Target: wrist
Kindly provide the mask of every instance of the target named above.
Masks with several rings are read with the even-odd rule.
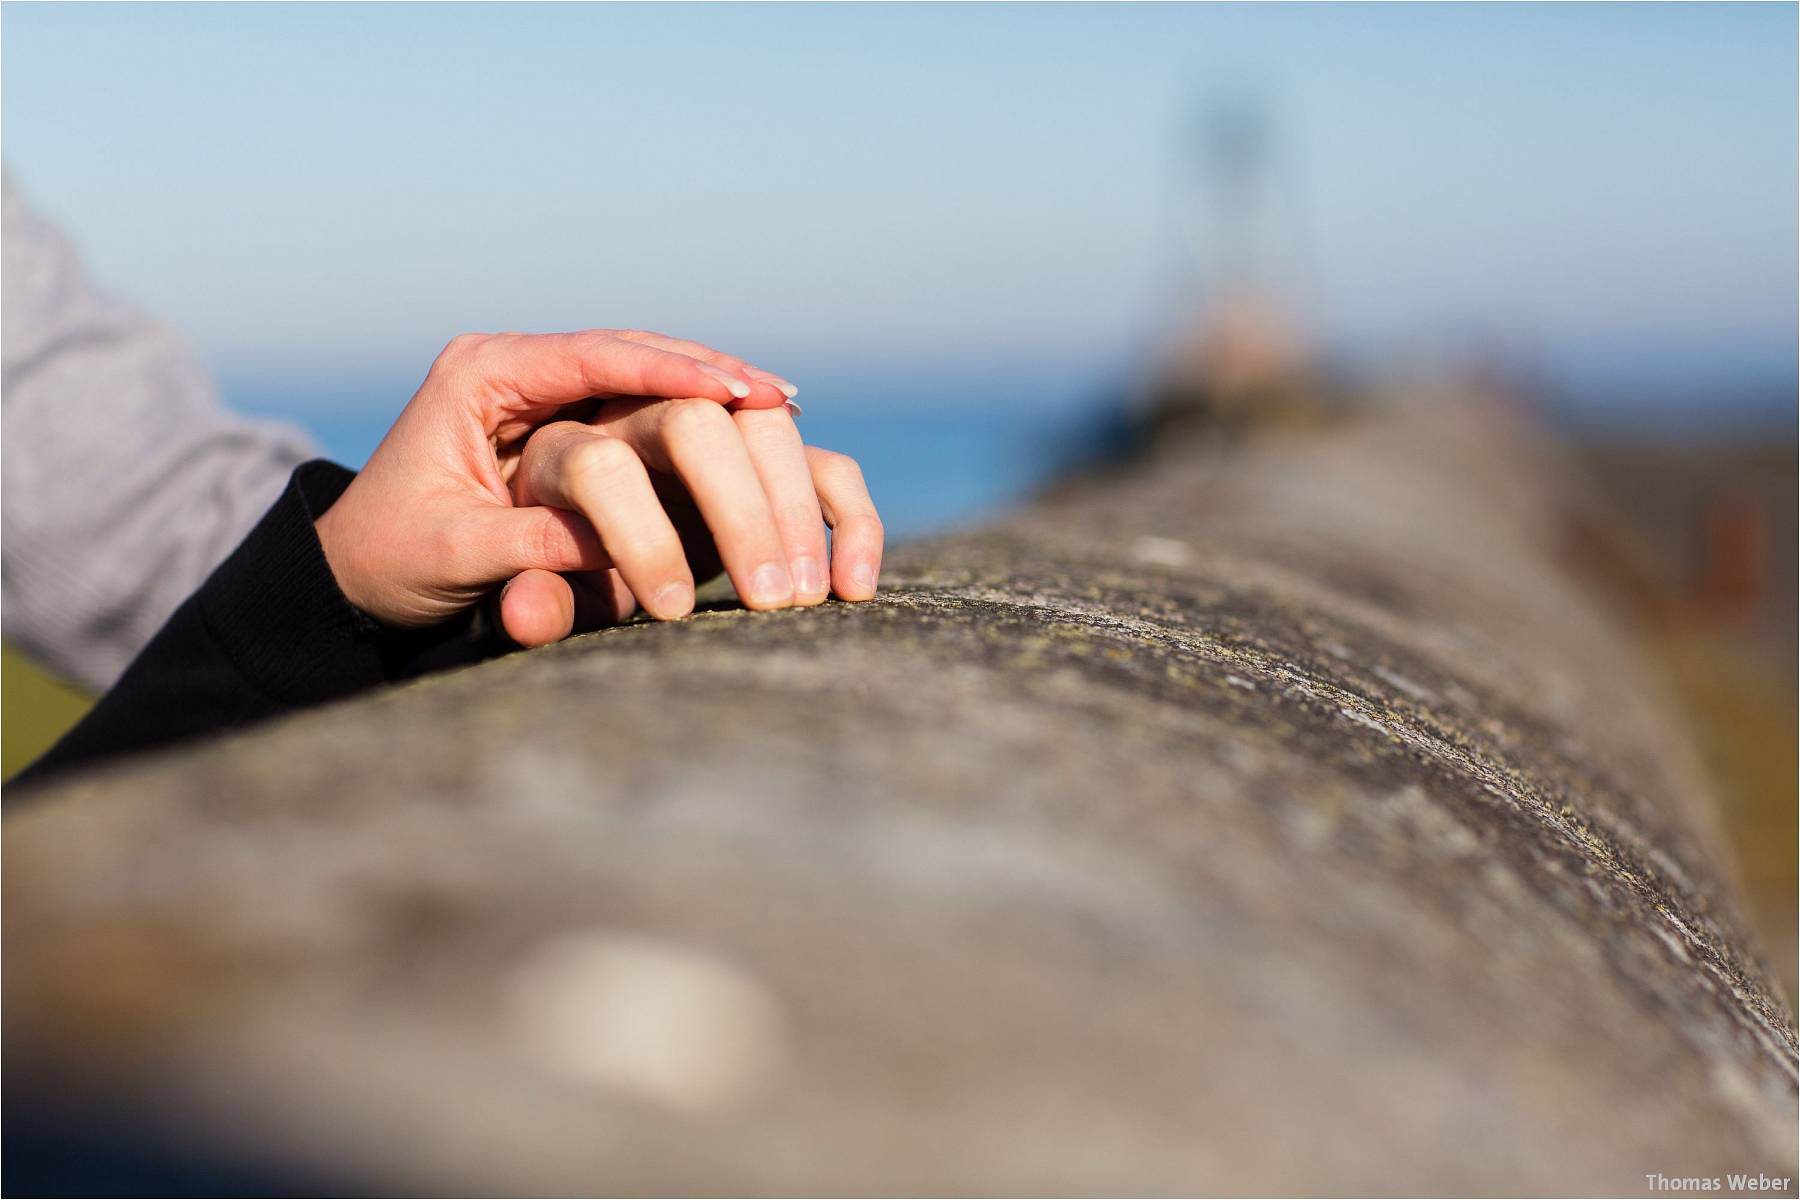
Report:
[[[314,519],[314,530],[329,569],[339,589],[352,606],[369,617],[378,619],[373,606],[373,596],[364,583],[364,576],[355,564],[353,532],[350,515],[341,498]]]

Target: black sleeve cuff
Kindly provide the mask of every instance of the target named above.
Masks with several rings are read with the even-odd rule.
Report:
[[[205,627],[251,686],[281,707],[304,706],[334,699],[386,681],[380,626],[349,603],[336,582],[313,524],[338,499],[354,478],[354,473],[326,460],[314,460],[295,469],[286,490],[239,547],[220,565],[196,597]]]
[[[387,681],[384,646],[393,636],[351,605],[338,587],[315,531],[314,519],[336,501],[354,477],[351,471],[317,460],[295,470],[285,491],[241,544],[176,612],[84,719],[40,759],[6,786],[7,803],[55,774],[108,759],[238,727],[304,706],[343,697]]]

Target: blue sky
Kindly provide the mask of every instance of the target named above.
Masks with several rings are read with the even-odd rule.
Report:
[[[1796,349],[1796,14],[1793,6],[622,6],[8,6],[4,7],[4,156],[20,187],[75,236],[106,283],[178,322],[228,377],[418,376],[447,336],[463,329],[641,325],[703,338],[790,372],[954,391],[964,379],[1081,382],[1126,368],[1190,281],[1180,256],[1199,198],[1183,160],[1184,132],[1207,95],[1259,94],[1278,129],[1271,261],[1330,345],[1377,356],[1501,340],[1574,380],[1629,388],[1772,379],[1792,389]]]

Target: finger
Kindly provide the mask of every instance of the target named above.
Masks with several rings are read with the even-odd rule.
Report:
[[[678,535],[658,500],[643,463],[628,442],[577,422],[555,422],[536,431],[525,446],[514,482],[515,494],[531,502],[580,512],[595,529],[610,563],[651,615],[667,621],[691,613],[696,589]],[[730,421],[720,406],[701,399],[688,402]]]
[[[884,543],[884,529],[857,462],[845,455],[809,446],[806,453],[825,520],[832,527],[831,576],[835,594],[847,601],[869,600],[875,595]]]
[[[810,606],[824,601],[830,588],[826,567],[828,557],[822,513],[802,439],[791,417],[782,409],[740,411],[732,415],[761,483],[786,553],[797,604]]]
[[[795,599],[788,558],[761,482],[733,417],[718,406],[701,401],[676,401],[663,406],[655,418],[664,456],[693,499],[713,537],[721,559],[743,604],[754,609],[783,608]]]
[[[503,588],[499,604],[502,628],[513,641],[524,647],[537,647],[561,640],[572,632],[576,613],[575,599],[569,584],[561,575],[546,570],[535,569],[522,572]]]
[[[705,361],[755,381],[760,380],[775,386],[786,398],[791,399],[798,394],[798,388],[782,376],[762,369],[738,357],[697,342],[644,331],[632,331],[619,335],[630,339],[638,340]]]
[[[798,393],[797,387],[782,377],[754,366],[737,357],[692,340],[671,337],[649,331],[626,331],[618,336],[697,359],[725,370],[758,386],[750,398],[739,403],[738,407],[777,407],[785,401],[793,399]],[[780,399],[775,399],[768,394],[770,389],[780,394]]]
[[[520,334],[466,335],[451,342],[432,369],[464,373],[488,389],[497,389],[502,398],[500,413],[488,419],[496,423],[511,411],[537,412],[597,396],[646,396],[664,398],[702,398],[721,403],[751,400],[754,382],[720,366],[602,330],[573,333],[534,335]]]

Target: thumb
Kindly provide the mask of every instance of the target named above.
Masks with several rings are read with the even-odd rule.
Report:
[[[613,565],[590,524],[578,513],[543,506],[505,507],[484,505],[466,521],[463,542],[468,583],[489,585],[506,581],[523,572],[533,570],[557,572],[607,570]]]
[[[528,648],[549,644],[567,637],[575,627],[576,603],[572,586],[563,575],[535,569],[523,572],[512,580],[500,593],[496,605],[502,629],[513,642]]]

